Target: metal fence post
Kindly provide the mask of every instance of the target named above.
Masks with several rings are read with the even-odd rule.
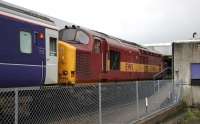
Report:
[[[156,100],[158,100],[154,103],[158,104],[158,108],[160,108],[160,104],[157,103],[160,103],[160,80],[157,80],[157,88],[158,88],[156,96],[157,97]],[[161,83],[163,83],[162,80]],[[161,92],[162,92],[162,91],[161,90]]]
[[[158,87],[158,95],[160,91],[160,89],[159,91],[160,85],[159,79],[158,81],[157,79]]]
[[[177,100],[176,95],[177,95],[176,92],[176,87],[174,79],[172,79],[172,102],[174,103],[175,102],[176,103],[177,101],[176,98]]]
[[[137,119],[139,119],[139,98],[138,85],[138,81],[136,81],[136,100],[137,114]]]
[[[15,109],[15,123],[13,124],[18,124],[18,113],[19,107],[19,103],[18,90],[16,87],[14,91],[15,93],[15,107],[14,105]]]
[[[101,91],[102,93],[101,88],[101,84],[100,82],[98,87],[99,91],[99,124],[102,124],[102,96]]]
[[[184,86],[183,82],[184,84],[183,80],[181,80],[179,85],[180,91],[179,101],[182,101],[183,100],[184,92],[183,94],[184,90]]]

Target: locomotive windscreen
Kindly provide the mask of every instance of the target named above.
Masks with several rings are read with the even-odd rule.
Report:
[[[61,31],[60,29],[59,36],[59,40],[66,41],[71,41],[75,40],[76,30],[77,29],[62,29]]]

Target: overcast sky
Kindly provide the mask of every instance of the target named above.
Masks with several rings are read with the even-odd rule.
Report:
[[[5,0],[8,2],[30,9],[73,23],[92,29],[96,30],[127,40],[139,43],[151,43],[170,42],[175,40],[186,39],[192,39],[192,33],[196,32],[200,33],[200,0]]]

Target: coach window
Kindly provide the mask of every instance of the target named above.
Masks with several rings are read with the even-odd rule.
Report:
[[[88,44],[89,40],[89,36],[85,33],[82,31],[77,31],[76,37],[75,40],[79,42],[84,44]]]
[[[30,32],[20,31],[20,51],[23,53],[29,54],[32,53],[32,37]]]
[[[57,39],[52,37],[50,37],[50,56],[57,56]]]
[[[112,51],[110,51],[110,69],[113,70],[119,70],[120,68],[120,52]]]
[[[100,50],[101,44],[99,39],[95,39],[94,42],[94,49],[93,47],[94,52],[98,54],[99,53],[101,52],[101,48]]]

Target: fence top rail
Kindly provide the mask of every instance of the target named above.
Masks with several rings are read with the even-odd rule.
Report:
[[[61,85],[43,86],[39,86],[25,87],[20,87],[4,88],[0,88],[0,92],[12,91],[19,90],[33,90],[46,89],[57,88],[62,89],[66,89],[67,87],[67,89],[83,87],[98,87],[100,83],[102,85],[100,86],[105,86],[114,85],[112,84],[117,85],[130,84],[143,83],[141,84],[146,83],[144,84],[153,83],[159,81],[159,83],[171,83],[174,81],[172,80],[155,80],[157,81],[153,80],[142,80],[140,81],[128,81],[112,82],[106,82],[90,83],[83,83],[77,84],[73,86]],[[185,84],[180,81],[176,81],[175,83],[180,85],[181,83],[182,85]]]

